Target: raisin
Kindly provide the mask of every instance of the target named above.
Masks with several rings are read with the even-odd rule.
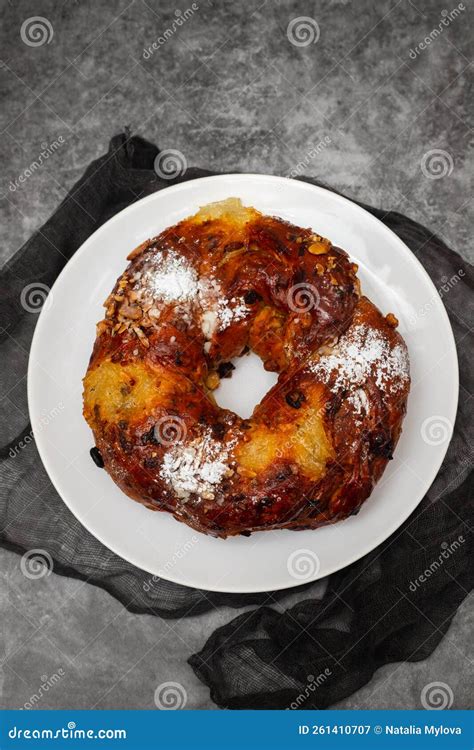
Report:
[[[258,301],[262,299],[261,295],[259,294],[254,290],[249,290],[244,296],[244,302],[249,305],[253,304]]]
[[[226,431],[226,425],[219,422],[216,422],[211,425],[212,432],[214,437],[219,440],[222,440]]]
[[[104,462],[101,454],[97,447],[94,446],[94,447],[90,449],[90,455],[95,464],[98,468],[104,468]]]
[[[287,404],[292,408],[299,409],[305,400],[305,395],[298,391],[292,391],[286,395],[285,399]]]
[[[320,500],[316,499],[311,499],[311,498],[307,501],[313,512],[314,511],[320,513],[323,509],[323,505]]]
[[[230,377],[233,370],[235,370],[235,366],[230,362],[223,362],[218,366],[218,370],[217,371],[220,378],[225,378]]]
[[[324,407],[325,412],[328,419],[333,419],[340,408],[341,404],[341,396],[332,396],[326,403]]]
[[[394,445],[389,434],[381,430],[372,433],[369,439],[370,449],[374,455],[384,457],[390,460],[393,458]]]
[[[217,237],[208,237],[208,244],[207,246],[208,250],[214,250],[219,244],[219,238]]]
[[[144,468],[149,469],[155,469],[159,464],[158,460],[154,458],[149,457],[145,459],[143,463]]]
[[[122,432],[120,432],[118,437],[120,445],[123,451],[128,454],[132,453],[133,449],[133,445],[126,438],[125,434]]]
[[[149,443],[158,445],[159,444],[156,438],[155,433],[155,428],[153,425],[148,432],[142,434],[140,439],[142,445],[151,444]]]
[[[306,277],[306,273],[304,268],[299,268],[295,273],[293,279],[294,284],[305,283],[303,282],[307,281]]]

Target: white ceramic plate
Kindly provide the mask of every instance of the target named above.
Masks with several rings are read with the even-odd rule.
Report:
[[[455,418],[458,394],[458,369],[454,340],[446,312],[431,280],[409,249],[379,221],[353,203],[326,190],[286,178],[250,174],[209,177],[173,186],[137,202],[111,219],[84,243],[61,273],[41,313],[32,343],[28,375],[28,391],[31,420],[41,458],[55,487],[73,513],[90,532],[114,552],[144,570],[184,585],[225,592],[253,592],[290,588],[337,571],[375,548],[399,527],[419,503],[435,477],[446,452]],[[126,264],[126,255],[138,244],[193,213],[202,205],[232,196],[240,197],[245,204],[317,231],[348,251],[358,265],[363,291],[384,311],[396,314],[410,353],[412,386],[402,435],[393,459],[375,490],[358,515],[323,529],[296,532],[286,530],[256,533],[248,538],[215,539],[198,533],[164,513],[153,512],[125,497],[107,474],[96,467],[88,454],[94,439],[82,416],[82,383],[95,337],[95,323],[103,317],[102,304]],[[239,398],[228,383],[220,404],[248,411],[249,401],[255,403],[274,380],[247,357],[243,359],[243,382],[238,368],[232,380],[245,383],[245,397]]]

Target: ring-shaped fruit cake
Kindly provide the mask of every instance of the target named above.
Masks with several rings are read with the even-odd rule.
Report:
[[[96,340],[84,382],[84,414],[97,442],[92,454],[127,495],[151,509],[166,511],[198,531],[220,537],[272,529],[309,529],[337,521],[356,513],[370,494],[392,456],[401,431],[410,383],[408,354],[393,314],[383,315],[361,291],[356,267],[346,252],[313,231],[261,213],[233,198],[210,205],[134,249],[128,257],[129,263],[107,299],[105,318],[98,324]],[[219,406],[213,394],[221,379],[232,374],[232,361],[250,350],[259,355],[266,369],[279,373],[278,380],[247,420]]]

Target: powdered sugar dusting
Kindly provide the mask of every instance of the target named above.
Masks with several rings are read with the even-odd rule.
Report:
[[[349,395],[347,399],[352,406],[355,413],[359,415],[363,415],[368,413],[369,407],[369,403],[367,395],[363,388],[359,388]]]
[[[219,300],[217,310],[217,315],[219,319],[219,330],[225,330],[232,322],[244,319],[248,313],[248,308],[242,299],[240,300],[235,297],[229,300],[222,298]]]
[[[224,295],[221,285],[214,277],[200,277],[197,270],[191,265],[187,259],[171,250],[156,253],[137,278],[134,289],[139,298],[148,299],[153,306],[148,314],[151,319],[159,319],[163,306],[174,304],[186,320],[197,310],[202,331],[206,340],[210,340],[217,331],[223,331],[236,321],[244,319],[250,310],[242,298],[233,297],[229,299]]]
[[[199,280],[196,270],[181,257],[169,251],[167,255],[159,255],[160,261],[157,267],[153,266],[145,272],[143,280],[150,290],[154,298],[169,303],[190,301],[197,297],[199,290]]]
[[[199,304],[202,310],[201,317],[201,328],[206,339],[210,340],[217,331],[222,331],[229,327],[233,322],[244,319],[250,310],[242,298],[235,298],[227,299],[223,294],[221,287],[216,281],[212,279],[208,281],[203,279],[199,292]]]
[[[392,348],[379,331],[358,324],[347,337],[343,337],[331,353],[310,364],[311,371],[323,382],[330,385],[333,391],[350,390],[353,405],[359,414],[367,405],[365,391],[363,397],[360,391],[354,391],[354,387],[362,387],[369,376],[374,377],[377,387],[383,392],[396,392],[407,382],[409,375],[409,367],[406,349],[399,344]]]
[[[232,446],[231,444],[224,445],[214,440],[209,429],[199,437],[194,439],[188,443],[176,443],[164,456],[160,475],[172,488],[178,497],[186,500],[192,492],[199,495],[204,499],[213,499],[217,487],[224,477],[232,474],[229,464],[229,456]]]

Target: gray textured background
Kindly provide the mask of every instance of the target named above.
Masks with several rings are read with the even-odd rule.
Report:
[[[456,7],[438,0],[373,0],[317,2],[197,2],[198,10],[147,60],[142,52],[171,26],[177,7],[174,3],[138,0],[97,3],[81,1],[31,2],[3,2],[2,83],[0,209],[4,232],[0,260],[6,260],[51,213],[90,161],[105,151],[110,137],[128,125],[163,148],[180,149],[189,165],[229,170],[288,174],[303,162],[305,171],[354,197],[384,208],[397,209],[428,226],[465,257],[473,259],[473,248],[468,246],[470,145],[467,81],[472,4],[465,0],[465,9],[419,55],[409,54],[439,25],[443,11]],[[205,688],[186,665],[187,656],[198,649],[215,627],[228,621],[235,612],[224,609],[178,622],[131,614],[105,592],[87,584],[53,575],[32,582],[21,574],[18,555],[1,550],[0,555],[0,611],[3,624],[0,677],[0,706],[18,709],[31,699],[45,678],[59,673],[62,679],[36,704],[41,708],[154,708],[154,690],[162,681],[179,681],[187,690],[189,708],[214,707]],[[448,633],[430,659],[416,664],[396,664],[381,668],[369,685],[339,705],[346,708],[390,708],[419,707],[422,687],[433,680],[448,683],[454,695],[453,708],[468,708],[472,663],[468,658],[468,635],[472,631],[473,609],[467,599],[459,610]],[[317,43],[296,47],[287,39],[288,22],[301,15],[316,19],[320,33]],[[37,14],[48,20],[54,33],[49,43],[33,47],[21,40],[21,24]],[[64,142],[48,160],[14,190],[11,186],[39,156],[40,150],[61,138]],[[442,150],[438,173],[429,156],[434,149]],[[326,138],[326,144],[315,159],[311,150]],[[281,604],[293,601],[299,593],[291,593]],[[182,12],[192,5],[187,0],[178,6]]]

